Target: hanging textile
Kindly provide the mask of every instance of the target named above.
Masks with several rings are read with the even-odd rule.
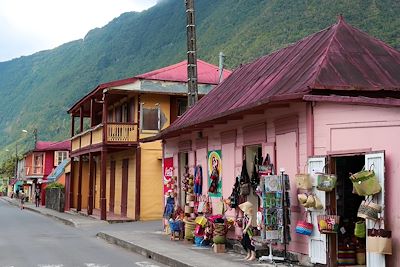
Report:
[[[201,165],[197,165],[195,168],[194,175],[195,179],[194,180],[194,192],[196,196],[201,196],[202,194],[202,186],[203,180],[202,169]]]

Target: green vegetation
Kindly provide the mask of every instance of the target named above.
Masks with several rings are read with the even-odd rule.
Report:
[[[0,178],[1,176],[10,178],[15,176],[15,168],[16,160],[15,156],[11,157],[10,157],[3,161],[0,166]]]
[[[62,140],[69,136],[70,119],[66,112],[74,103],[100,83],[127,77],[178,62],[186,58],[186,22],[184,4],[181,0],[164,0],[151,9],[139,13],[133,12],[123,14],[104,27],[91,30],[83,39],[70,42],[54,49],[0,63],[0,128],[2,132],[0,148],[13,148],[16,139],[23,149],[27,149],[32,142],[32,138],[21,134],[21,128],[32,132],[33,128],[38,128],[38,140]],[[197,0],[196,5],[196,15],[199,58],[217,64],[219,51],[225,52],[227,67],[232,68],[287,45],[336,22],[338,14],[342,14],[349,23],[399,49],[400,45],[400,2],[396,0],[336,0],[234,0]],[[5,149],[0,150],[0,160],[5,158]]]
[[[60,183],[56,182],[52,182],[51,184],[50,182],[46,188],[47,189],[52,189],[57,188],[64,189],[64,185]]]

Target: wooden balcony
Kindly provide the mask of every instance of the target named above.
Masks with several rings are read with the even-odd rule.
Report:
[[[124,145],[135,144],[138,139],[138,123],[106,123],[106,135],[103,140],[103,124],[100,124],[94,127],[76,135],[71,139],[71,152],[76,152],[83,149],[89,149],[95,147],[100,147],[103,143],[104,139],[104,145]]]

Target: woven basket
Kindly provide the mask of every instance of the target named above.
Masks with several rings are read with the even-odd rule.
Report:
[[[194,229],[195,231],[196,223],[193,221],[189,221],[185,220],[184,222],[185,224],[185,239],[189,240],[193,240],[194,236]]]

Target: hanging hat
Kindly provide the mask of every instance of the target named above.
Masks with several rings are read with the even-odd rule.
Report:
[[[253,211],[253,204],[248,201],[245,202],[239,205],[239,208],[247,215],[251,215]]]

